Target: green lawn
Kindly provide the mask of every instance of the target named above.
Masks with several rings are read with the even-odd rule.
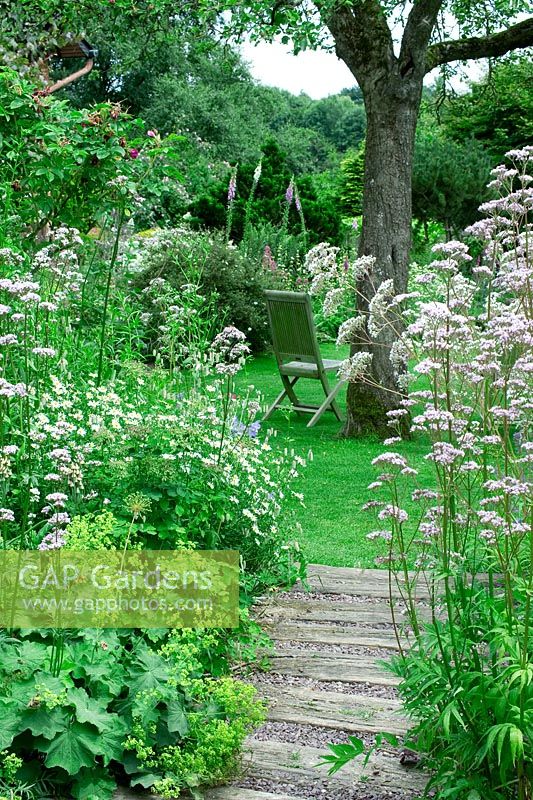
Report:
[[[276,432],[275,440],[282,447],[293,447],[296,453],[306,456],[311,450],[313,457],[294,488],[305,495],[305,508],[300,508],[298,512],[303,531],[299,539],[309,561],[337,566],[373,566],[375,557],[383,552],[383,544],[370,541],[365,537],[368,532],[382,526],[371,512],[360,510],[367,500],[376,498],[376,493],[367,491],[367,486],[377,475],[370,462],[385,449],[379,440],[371,438],[346,440],[338,437],[340,425],[332,413],[327,412],[313,429],[307,429],[308,415],[303,416],[278,410],[266,424]],[[245,371],[239,375],[238,386],[242,389],[252,384],[263,393],[265,403],[271,403],[282,389],[274,357],[265,355],[250,360]],[[427,450],[422,441],[416,440],[401,444],[401,451],[408,459],[410,464],[420,470],[420,484],[429,486],[431,482],[431,470],[423,458]],[[318,381],[302,380],[298,383],[302,397],[311,401],[320,400],[321,387]],[[323,356],[341,358],[345,356],[345,350],[337,351],[333,345],[321,345]],[[410,501],[403,505],[411,513],[415,512],[414,504]],[[345,390],[339,396],[343,411],[345,407]]]

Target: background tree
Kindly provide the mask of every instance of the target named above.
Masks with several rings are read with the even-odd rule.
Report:
[[[340,169],[340,202],[341,208],[346,216],[357,216],[362,213],[364,185],[364,168],[365,152],[364,143],[363,141],[357,150],[351,150],[341,162]]]
[[[262,149],[262,168],[251,211],[250,222],[258,227],[267,223],[278,227],[283,217],[286,190],[292,177],[288,159],[275,140],[269,139]],[[331,198],[323,199],[319,197],[311,176],[302,176],[297,183],[306,223],[310,233],[310,244],[323,240],[337,240],[339,221],[338,208]],[[196,223],[209,227],[225,227],[229,175],[223,180],[212,183],[208,190],[198,195],[191,204],[190,211]],[[246,208],[258,159],[250,162],[241,162],[238,169],[237,192],[233,213],[232,237],[237,241],[242,237]],[[288,221],[288,232],[296,234],[301,230],[301,221],[293,206]]]
[[[475,140],[469,139],[464,142],[456,142],[446,138],[443,131],[423,127],[417,134],[414,157],[413,180],[412,192],[413,196],[413,213],[415,218],[426,226],[431,220],[441,222],[444,226],[448,239],[457,237],[463,229],[474,222],[478,216],[478,207],[487,194],[486,186],[490,179],[490,171],[494,164],[493,160],[485,148]]]
[[[471,139],[481,142],[492,155],[496,163],[501,163],[506,151],[533,143],[533,61],[529,58],[518,58],[514,57],[492,65],[486,76],[480,82],[472,82],[468,93],[450,98],[443,108],[441,117],[447,136],[458,141],[465,141]]]

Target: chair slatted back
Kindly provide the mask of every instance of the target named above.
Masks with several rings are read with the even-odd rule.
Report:
[[[308,363],[316,363],[321,367],[322,361],[318,345],[311,303],[309,295],[302,293],[272,290],[265,291],[267,308],[273,342],[274,349],[278,364],[288,361],[297,360]]]

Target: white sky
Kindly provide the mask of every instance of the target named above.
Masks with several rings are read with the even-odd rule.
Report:
[[[354,86],[355,80],[346,65],[333,54],[322,50],[316,51],[305,51],[296,56],[292,55],[288,47],[279,43],[270,44],[261,42],[257,47],[247,43],[242,46],[241,51],[245,60],[249,62],[252,74],[260,83],[285,89],[294,94],[303,92],[316,99],[338,93],[343,89]]]
[[[290,47],[277,42],[272,44],[264,43],[254,46],[248,42],[241,45],[241,53],[250,66],[251,73],[260,83],[284,89],[294,94],[303,92],[316,99],[340,92],[344,88],[355,86],[355,80],[346,65],[332,53],[324,51],[304,51],[296,56],[292,55]],[[473,62],[469,65],[468,74],[470,78],[479,79],[483,71],[483,62]],[[464,83],[457,78],[453,80],[455,89],[466,88]],[[431,75],[426,78],[426,83],[431,83],[437,74],[435,70]]]

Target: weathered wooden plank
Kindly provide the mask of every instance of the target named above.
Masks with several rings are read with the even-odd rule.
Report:
[[[385,752],[375,754],[364,771],[362,767],[362,759],[357,759],[348,767],[329,777],[325,768],[317,770],[316,766],[325,750],[281,742],[250,740],[250,753],[245,758],[245,763],[248,774],[288,781],[292,779],[316,783],[319,776],[330,788],[362,788],[366,786],[373,789],[388,790],[405,793],[407,798],[411,800],[422,791],[428,779],[423,774],[415,769],[401,767],[397,754]]]
[[[398,685],[399,679],[386,671],[376,662],[372,656],[364,655],[351,655],[340,653],[328,655],[318,652],[301,651],[294,649],[289,649],[278,652],[269,659],[270,668],[273,673],[310,678],[321,681],[335,681],[372,684],[390,686]]]
[[[376,648],[394,650],[399,650],[395,634],[386,630],[369,628],[344,627],[333,624],[321,624],[288,622],[269,626],[265,625],[267,632],[274,640],[283,641],[293,641],[332,645]]]
[[[387,599],[389,595],[389,587],[388,574],[385,570],[340,568],[320,565],[308,565],[308,584],[311,591],[332,594],[346,594],[356,596],[366,596]],[[429,591],[421,578],[418,583],[416,595],[419,600],[429,599]],[[395,598],[400,598],[402,594],[397,586],[393,583],[391,595]],[[305,587],[299,585],[300,589],[304,591]],[[411,573],[410,578],[414,577]]]
[[[287,620],[299,620],[313,622],[339,622],[368,625],[377,624],[392,624],[391,610],[387,602],[371,603],[349,603],[341,601],[321,600],[313,598],[307,599],[278,599],[274,598],[254,608],[256,619],[260,622],[282,621]],[[399,623],[404,618],[399,608],[396,613]]]
[[[203,797],[207,800],[305,800],[305,798],[282,794],[274,794],[267,792],[250,790],[233,785],[216,787],[204,791]],[[148,796],[144,793],[135,793],[130,790],[124,789],[119,789],[114,796],[114,800],[162,800],[160,797]]]
[[[308,688],[295,686],[283,687],[277,685],[261,684],[260,693],[268,702],[268,718],[272,721],[285,721],[322,727],[351,732],[368,732],[372,733],[389,732],[398,735],[405,733],[408,728],[407,720],[400,715],[401,703],[397,700],[361,695],[344,694],[340,692],[316,691]]]
[[[205,792],[205,800],[305,800],[304,798],[293,795],[284,795],[246,789],[235,786],[229,786],[213,789]]]

